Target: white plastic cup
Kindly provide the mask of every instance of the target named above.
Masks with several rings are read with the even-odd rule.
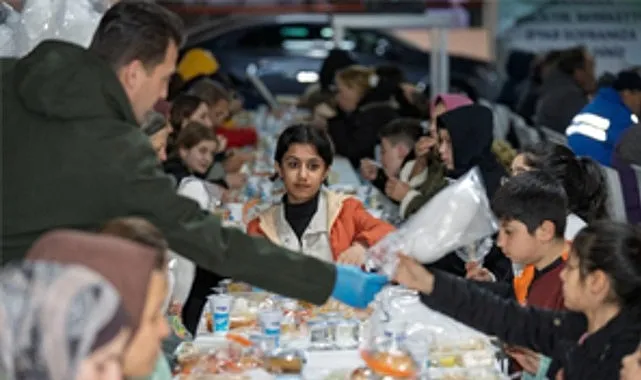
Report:
[[[214,334],[223,335],[229,332],[230,326],[230,314],[233,298],[233,296],[226,294],[216,294],[209,297],[209,305],[213,321],[213,330]]]
[[[278,310],[268,310],[260,312],[259,317],[262,332],[264,336],[274,339],[275,346],[278,346],[280,333],[281,333],[281,323],[283,316],[282,311]]]

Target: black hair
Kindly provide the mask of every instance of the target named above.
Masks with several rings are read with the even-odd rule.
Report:
[[[589,157],[578,157],[568,148],[559,144],[542,142],[526,148],[521,152],[524,156],[525,164],[533,169],[547,171],[560,181],[568,197],[568,210],[581,218],[588,223],[607,217],[607,187],[606,180],[598,164]]]
[[[280,165],[285,154],[293,144],[308,144],[314,146],[318,154],[323,160],[327,167],[331,166],[333,161],[334,151],[333,145],[329,136],[325,131],[307,124],[295,124],[285,129],[280,135],[277,142],[275,153],[275,161]]]
[[[174,130],[177,134],[182,128],[184,121],[190,118],[190,117],[198,108],[202,104],[206,102],[195,95],[185,94],[184,93],[177,96],[172,105],[170,112],[169,120]]]
[[[546,221],[552,222],[555,227],[555,237],[563,240],[566,224],[568,202],[565,191],[557,179],[550,174],[542,171],[530,171],[512,177],[496,191],[492,200],[492,209],[497,218],[508,221],[513,220],[521,222],[526,225],[528,232],[531,234]]]
[[[411,149],[413,149],[414,145],[423,134],[423,128],[420,120],[411,118],[400,118],[392,121],[383,126],[379,132],[379,138],[386,138],[393,144],[404,143]]]
[[[608,87],[612,87],[615,82],[617,78],[617,76],[609,72],[604,72],[597,80],[597,88],[601,89],[602,88]]]
[[[615,90],[620,91],[628,90],[631,91],[641,91],[641,75],[635,70],[625,70],[618,73],[615,80],[613,81],[612,86]]]
[[[576,70],[584,69],[586,64],[586,59],[587,49],[583,46],[577,46],[561,51],[561,52],[558,58],[557,65],[560,71],[568,75],[573,75]]]
[[[391,82],[399,85],[407,81],[402,70],[398,66],[390,64],[381,64],[383,65],[378,65],[375,69],[376,74],[381,78],[385,78]]]
[[[638,227],[623,223],[603,220],[590,224],[582,229],[574,239],[572,248],[579,260],[579,266],[582,278],[588,274],[598,270],[603,271],[609,278],[612,288],[611,298],[622,307],[634,307],[638,310],[641,304],[641,233]]]
[[[139,59],[147,70],[151,70],[165,59],[168,47],[172,41],[179,48],[183,41],[183,23],[178,16],[162,6],[150,1],[140,0],[122,0],[110,8],[101,19],[89,48],[93,52],[105,60],[116,70]]]

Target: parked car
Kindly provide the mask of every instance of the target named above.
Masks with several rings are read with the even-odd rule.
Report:
[[[285,15],[233,16],[205,22],[190,30],[185,49],[200,47],[210,50],[220,62],[222,71],[234,78],[242,80],[248,65],[256,63],[259,75],[271,91],[277,94],[301,94],[309,84],[315,82],[322,63],[328,52],[334,46],[330,15],[320,14],[289,14]],[[389,63],[397,65],[403,70],[408,80],[414,83],[422,82],[429,85],[430,54],[392,35],[385,30],[369,29],[347,29],[341,48],[351,50],[359,63],[366,65]],[[474,97],[494,99],[498,93],[499,78],[493,64],[478,60],[459,56],[450,56],[450,90],[468,93]],[[256,96],[244,92],[251,91],[248,85],[243,91],[246,98]]]

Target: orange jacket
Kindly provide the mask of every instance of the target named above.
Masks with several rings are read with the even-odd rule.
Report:
[[[327,204],[327,217],[330,245],[334,261],[353,244],[357,242],[369,247],[376,243],[389,233],[395,230],[393,226],[386,222],[374,217],[365,209],[360,201],[355,198],[324,190]],[[263,236],[276,244],[281,244],[276,225],[282,205],[275,205],[265,211],[247,225],[247,233],[254,236]]]

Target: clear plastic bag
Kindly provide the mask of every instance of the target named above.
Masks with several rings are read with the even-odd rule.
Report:
[[[490,251],[494,243],[493,239],[490,237],[486,237],[465,246],[458,248],[455,252],[460,259],[467,263],[469,262],[476,263],[482,263],[483,259]]]
[[[432,263],[458,248],[477,242],[495,233],[498,228],[498,224],[491,210],[479,170],[475,168],[437,194],[411,218],[395,232],[389,235],[368,250],[368,257],[366,265],[370,269],[377,269],[390,277],[394,275],[399,253],[403,253],[413,257],[423,263]]]
[[[13,45],[1,46],[0,55],[21,57],[27,54],[37,45],[44,40],[51,39],[56,39],[75,43],[84,47],[88,47],[102,16],[114,1],[110,0],[26,0],[20,13],[18,21],[9,25],[12,29]]]

